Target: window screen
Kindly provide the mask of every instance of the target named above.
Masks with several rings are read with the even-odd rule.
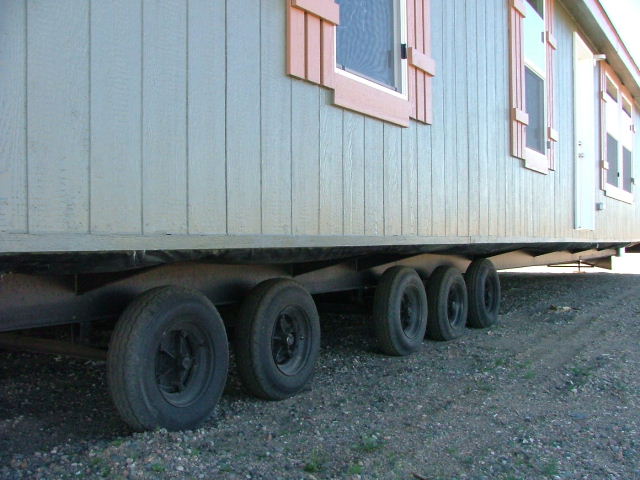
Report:
[[[613,137],[609,134],[607,134],[607,161],[609,165],[609,168],[607,172],[607,183],[612,184],[610,185],[618,186],[618,141]]]
[[[623,189],[628,192],[632,192],[632,158],[631,151],[623,147]]]
[[[399,35],[396,31],[395,12],[395,4],[397,0],[338,0],[340,7],[340,24],[337,29],[337,66],[340,68],[394,89],[399,90],[398,58],[400,50]]]
[[[538,2],[529,2],[527,6],[527,14],[524,19],[524,51],[525,61],[529,66],[533,66],[538,73],[544,77],[546,74],[546,46],[544,34],[545,30],[545,24],[541,2],[537,5],[534,5]]]
[[[529,116],[529,121],[526,131],[526,143],[527,147],[545,155],[545,128],[544,105],[545,98],[544,91],[544,81],[529,68],[525,68],[526,110]]]

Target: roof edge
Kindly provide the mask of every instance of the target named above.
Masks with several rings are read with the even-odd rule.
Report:
[[[634,97],[636,102],[640,103],[640,69],[599,0],[566,0],[562,2],[565,7],[574,17],[599,51],[607,56],[607,61],[611,66]]]

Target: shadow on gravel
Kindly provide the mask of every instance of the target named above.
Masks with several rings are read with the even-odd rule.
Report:
[[[230,374],[219,414],[205,425],[216,439],[219,451],[237,454],[236,438],[240,439],[256,425],[273,423],[281,417],[289,430],[303,433],[281,433],[283,450],[314,436],[324,420],[332,428],[322,434],[334,440],[326,457],[351,461],[361,457],[374,466],[365,454],[353,446],[353,436],[368,434],[369,430],[386,431],[390,437],[387,455],[396,455],[391,447],[395,441],[409,463],[425,469],[430,466],[419,460],[432,451],[431,438],[459,442],[460,454],[452,450],[442,458],[442,471],[471,470],[468,454],[485,455],[482,450],[473,451],[464,441],[470,426],[476,425],[476,432],[503,430],[504,438],[487,437],[483,448],[509,450],[525,448],[510,439],[537,426],[540,436],[550,428],[546,419],[533,426],[531,419],[565,407],[567,393],[557,393],[555,386],[574,377],[595,377],[585,356],[586,367],[573,360],[546,364],[540,360],[551,344],[556,351],[580,331],[563,332],[564,324],[553,325],[544,322],[569,318],[577,312],[606,316],[617,291],[623,303],[639,284],[639,276],[598,274],[527,274],[501,273],[503,299],[500,324],[486,331],[475,330],[459,341],[450,343],[426,342],[423,351],[406,358],[389,358],[377,353],[367,314],[328,314],[321,317],[322,351],[314,388],[304,401],[294,399],[278,404],[256,400],[245,394],[236,375],[233,354]],[[81,453],[99,441],[108,441],[131,434],[113,407],[107,391],[104,363],[25,353],[0,352],[0,465],[63,446],[64,453]],[[388,404],[387,392],[405,392],[407,405],[399,395],[395,405]],[[635,305],[627,307],[625,318],[639,315]],[[352,431],[347,428],[349,422],[358,422],[362,417],[366,422]],[[247,442],[240,447],[255,453],[260,449]],[[596,344],[587,336],[579,350]],[[529,401],[525,420],[517,413]],[[414,452],[400,447],[405,436]],[[551,306],[576,308],[572,311],[551,310]],[[572,411],[587,411],[584,405],[571,406]],[[226,430],[224,436],[216,430],[219,422]],[[537,412],[539,398],[548,401]],[[318,419],[308,412],[325,412]],[[455,416],[448,417],[449,409],[457,409]],[[334,473],[345,466],[336,464]],[[600,335],[597,323],[593,334]],[[344,448],[356,451],[346,455]],[[538,398],[528,395],[537,390]],[[572,438],[581,438],[574,430]]]
[[[130,433],[119,418],[109,398],[106,386],[106,371],[104,362],[83,361],[54,356],[23,353],[11,353],[1,352],[0,357],[0,463],[14,454],[27,454],[39,451],[46,451],[63,442],[80,442],[98,439],[109,439]]]

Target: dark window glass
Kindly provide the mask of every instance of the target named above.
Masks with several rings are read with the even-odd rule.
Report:
[[[529,117],[529,122],[526,131],[526,146],[531,149],[546,155],[545,142],[544,94],[544,80],[528,68],[525,68],[526,111]]]
[[[614,102],[617,102],[618,96],[618,91],[613,82],[607,77],[606,80],[606,91],[607,93]]]
[[[396,57],[400,49],[399,41],[395,37],[394,6],[395,0],[338,0],[340,7],[340,24],[337,29],[337,63],[338,67],[394,89],[399,90],[398,76],[396,72]]]
[[[613,137],[609,134],[607,134],[607,161],[609,165],[609,168],[607,172],[607,183],[612,184],[610,185],[618,186],[618,141]]]
[[[628,192],[632,192],[632,158],[631,151],[623,147],[623,189]]]
[[[536,11],[542,18],[543,16],[543,11],[544,13],[543,6],[543,0],[527,0],[527,1]]]

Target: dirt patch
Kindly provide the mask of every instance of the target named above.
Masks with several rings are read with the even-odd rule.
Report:
[[[215,416],[198,431],[178,433],[157,432],[131,435],[119,419],[106,393],[104,364],[28,354],[0,353],[0,478],[163,478],[298,479],[302,478],[477,479],[640,479],[640,275],[502,274],[503,304],[499,324],[487,330],[470,330],[464,338],[450,343],[425,342],[421,352],[406,358],[386,358],[374,349],[366,316],[327,316],[322,319],[323,349],[311,390],[283,402],[264,402],[244,395],[233,373]]]

